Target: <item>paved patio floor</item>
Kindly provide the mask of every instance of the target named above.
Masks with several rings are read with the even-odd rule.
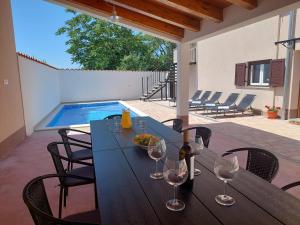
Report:
[[[255,117],[210,119],[205,118],[193,112],[190,117],[190,125],[202,124],[212,129],[213,134],[209,148],[214,151],[220,154],[227,150],[234,148],[250,146],[256,146],[270,150],[279,157],[280,165],[279,173],[272,183],[277,186],[280,187],[286,184],[300,179],[300,126],[292,125],[280,120],[272,121],[266,119],[262,117]],[[46,148],[47,144],[53,141],[59,141],[60,139],[56,131],[45,131],[35,132],[32,136],[28,137],[13,151],[4,159],[0,160],[0,224],[7,224],[22,225],[33,224],[32,220],[22,200],[22,189],[27,182],[34,177],[45,174],[55,172],[52,160]],[[90,210],[94,207],[93,185],[87,185],[87,186],[70,189],[66,207],[63,211],[63,215],[67,215],[78,212]],[[127,101],[127,103],[137,108],[157,120],[162,121],[176,116],[175,109],[162,102],[151,102]],[[48,186],[51,204],[56,215],[57,212],[58,189],[55,183],[50,183]],[[289,192],[300,199],[300,188]],[[241,156],[241,163],[243,167],[245,157]]]

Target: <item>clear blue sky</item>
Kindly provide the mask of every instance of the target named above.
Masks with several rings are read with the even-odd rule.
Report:
[[[64,8],[58,5],[40,0],[11,0],[12,6],[14,27],[17,51],[27,54],[41,60],[45,61],[49,64],[59,68],[79,68],[80,66],[76,64],[72,64],[70,55],[66,53],[67,47],[65,43],[67,36],[56,36],[55,33],[57,29],[64,25],[66,20],[71,18],[71,14],[66,13]]]

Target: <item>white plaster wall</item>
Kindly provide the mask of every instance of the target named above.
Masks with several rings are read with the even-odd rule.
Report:
[[[214,91],[220,91],[224,92],[221,101],[225,99],[231,92],[238,92],[243,96],[248,93],[257,95],[253,107],[264,111],[264,105],[272,105],[274,92],[273,88],[256,88],[252,87],[238,88],[234,85],[235,73],[235,64],[258,60],[271,59],[277,59],[277,48],[274,44],[278,37],[278,29],[279,17],[276,16],[251,25],[218,35],[202,41],[199,41],[197,45],[198,49],[198,59],[197,63],[198,67],[198,89]],[[282,96],[282,88],[276,88],[276,95],[275,102],[276,106],[281,106]],[[279,56],[283,55],[283,51]]]
[[[119,99],[124,100],[133,99],[137,99],[141,96],[142,90],[141,83],[142,77],[149,76],[153,72],[131,71],[92,71],[70,70],[61,70],[59,73],[60,78],[61,96],[61,102],[74,102],[83,101],[106,100],[112,100]]]
[[[60,84],[58,70],[49,67],[35,62],[18,55],[20,76],[24,111],[26,130],[27,135],[32,134],[35,126],[47,115],[57,106],[60,104]]]
[[[296,21],[295,34],[295,38],[300,38],[300,9],[297,9],[296,14]],[[300,50],[300,42],[299,40],[296,44],[295,48],[297,49],[295,50]]]
[[[185,32],[184,42],[193,42],[220,34],[235,29],[243,27],[274,16],[284,13],[286,13],[290,10],[300,8],[300,0],[258,0],[258,6],[251,10],[247,10],[242,8],[235,5],[230,6],[225,8],[223,12],[223,21],[219,23],[214,22],[209,20],[203,20],[201,24],[201,30],[198,32],[194,32],[187,30]]]

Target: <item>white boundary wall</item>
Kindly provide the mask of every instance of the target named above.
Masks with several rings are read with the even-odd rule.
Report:
[[[23,100],[26,131],[27,135],[31,135],[33,132],[37,124],[42,120],[61,103],[72,102],[108,100],[120,100],[139,99],[142,92],[141,82],[142,78],[151,75],[153,72],[135,71],[105,71],[71,70],[58,70],[18,55],[22,95]]]
[[[142,77],[150,76],[151,72],[131,71],[111,71],[67,70],[60,70],[61,94],[61,101],[64,102],[92,101],[99,100],[114,100],[118,99],[122,100],[137,99],[141,96],[142,90],[141,83]]]
[[[60,92],[60,86],[59,75],[58,70],[49,67],[25,58],[18,56],[19,64],[20,75],[22,95],[26,130],[26,134],[29,135],[32,133],[35,126],[58,105],[59,105],[61,101]]]

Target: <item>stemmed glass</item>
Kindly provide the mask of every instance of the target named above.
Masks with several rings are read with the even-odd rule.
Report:
[[[216,159],[214,166],[214,171],[217,177],[224,182],[224,194],[216,195],[215,199],[218,204],[226,206],[230,206],[234,204],[235,202],[234,198],[226,194],[226,189],[227,183],[228,181],[232,181],[239,169],[239,165],[238,161],[237,156],[231,156],[227,155],[227,156],[220,157]]]
[[[121,119],[118,117],[113,117],[113,131],[116,132],[120,132],[121,128]]]
[[[162,172],[158,172],[157,165],[159,160],[165,157],[166,153],[166,146],[165,141],[164,139],[150,138],[148,145],[147,151],[150,158],[156,161],[155,166],[155,172],[150,174],[150,177],[153,179],[162,179],[163,177],[163,176]]]
[[[177,198],[177,187],[182,184],[187,180],[188,176],[188,170],[187,165],[185,159],[180,160],[176,159],[166,158],[166,160],[164,164],[163,173],[164,178],[168,183],[174,187],[174,198],[166,202],[166,206],[169,210],[176,211],[180,211],[184,209],[185,207],[185,203]]]
[[[191,141],[190,144],[192,149],[193,155],[200,155],[201,152],[204,148],[204,144],[202,139],[201,137],[199,138],[195,138],[195,141]],[[197,176],[201,174],[201,170],[197,168],[195,168],[194,171],[194,175]]]
[[[138,126],[142,131],[144,134],[146,132],[146,128],[147,128],[146,122],[142,119],[138,120]]]

